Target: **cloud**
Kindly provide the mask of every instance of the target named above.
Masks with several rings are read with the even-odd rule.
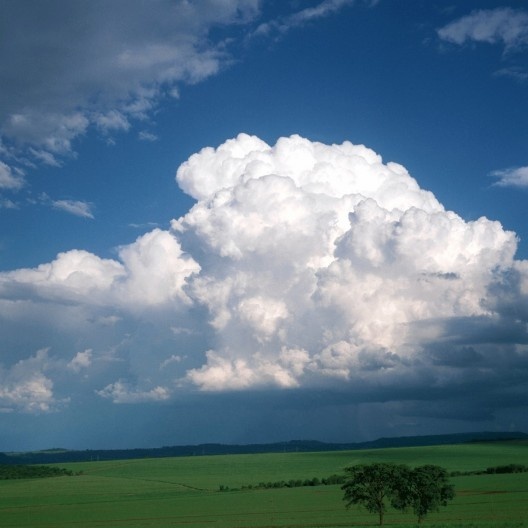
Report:
[[[113,306],[133,311],[140,310],[146,306],[162,304],[168,302],[189,302],[184,286],[188,277],[200,269],[197,263],[182,251],[178,241],[169,232],[157,229],[138,238],[134,243],[120,248],[119,253],[120,260],[104,259],[83,250],[72,250],[59,254],[53,262],[41,265],[34,269],[23,269],[0,273],[0,292],[15,298],[23,292],[41,299],[93,305]]]
[[[51,156],[69,154],[72,149],[72,141],[77,137],[85,133],[89,125],[89,120],[82,114],[78,112],[70,112],[62,114],[55,112],[44,112],[40,110],[28,110],[24,112],[12,113],[4,117],[0,130],[5,137],[23,145],[30,145],[34,147],[29,153],[38,153],[36,157],[40,159],[47,154]]]
[[[504,187],[511,187],[524,188],[528,187],[528,167],[519,167],[515,168],[505,169],[494,171],[490,175],[498,179],[493,185]]]
[[[120,380],[107,386],[103,390],[96,391],[98,395],[104,398],[111,399],[113,403],[124,404],[162,401],[167,400],[170,396],[170,392],[167,388],[159,386],[147,391],[140,391],[135,389],[131,389],[126,382]]]
[[[39,149],[39,150],[33,148],[29,148],[28,151],[33,157],[36,160],[41,162],[46,165],[56,167],[61,167],[62,165],[52,153],[44,150]]]
[[[61,210],[80,217],[93,219],[94,218],[93,214],[91,210],[91,205],[85,202],[72,200],[56,200],[51,203],[52,207],[56,209]]]
[[[525,47],[528,43],[528,12],[523,10],[504,7],[490,10],[476,10],[468,15],[456,20],[437,30],[438,36],[445,41],[460,45],[470,41],[492,44],[502,43],[507,51],[517,50]]]
[[[241,135],[215,149],[205,148],[181,166],[177,174],[178,185],[198,201],[186,216],[173,223],[173,229],[207,256],[200,262],[201,272],[192,282],[189,295],[209,311],[218,347],[208,351],[206,364],[189,372],[187,378],[205,390],[234,389],[271,385],[292,387],[341,380],[367,379],[376,375],[398,378],[406,362],[419,358],[422,337],[413,334],[413,324],[419,321],[485,315],[489,313],[482,301],[501,270],[511,268],[516,247],[515,234],[503,230],[500,224],[483,218],[468,223],[451,211],[446,211],[430,192],[424,191],[400,164],[382,162],[382,158],[369,149],[348,143],[328,146],[295,136],[280,139],[273,148],[254,137]],[[298,350],[295,361],[285,352]]]
[[[166,302],[177,302],[186,303],[190,302],[185,289],[188,278],[199,272],[200,267],[195,260],[184,252],[176,238],[170,232],[157,229],[138,238],[135,243],[121,248],[119,254],[127,272],[127,280],[118,288],[118,296],[128,303],[133,303],[138,306],[162,304]]]
[[[131,125],[129,121],[125,115],[121,112],[115,110],[111,110],[105,114],[96,114],[93,118],[94,122],[99,129],[105,133],[116,131],[128,131]]]
[[[161,99],[175,93],[179,85],[199,82],[217,73],[229,57],[223,42],[209,38],[211,30],[216,27],[235,28],[254,19],[259,13],[259,0],[236,0],[221,2],[206,0],[190,3],[183,0],[156,0],[150,3],[118,1],[70,2],[29,0],[23,6],[16,2],[3,3],[0,9],[0,31],[2,35],[0,85],[0,136],[6,152],[17,153],[47,164],[58,165],[57,157],[71,154],[76,140],[94,127],[104,134],[127,131],[134,120],[143,120],[154,110]]]
[[[163,369],[174,363],[179,363],[182,361],[182,357],[177,355],[172,354],[171,357],[163,361],[160,366],[160,369]]]
[[[55,408],[58,403],[55,398],[53,391],[54,385],[52,380],[44,374],[48,364],[47,349],[41,349],[33,356],[27,359],[18,361],[10,370],[0,369],[0,407],[3,412],[19,411],[33,413],[49,412]]]
[[[488,417],[500,408],[515,407],[526,384],[528,341],[528,262],[516,260],[517,236],[486,217],[469,222],[447,209],[399,164],[388,161],[367,147],[346,142],[329,146],[293,135],[270,145],[256,137],[242,134],[215,148],[206,147],[182,164],[175,175],[179,186],[196,201],[188,213],[172,221],[170,230],[155,229],[116,250],[116,258],[103,258],[81,249],[71,250],[40,266],[0,273],[0,327],[6,343],[20,343],[21,328],[32,328],[24,334],[23,354],[29,362],[32,350],[51,345],[55,368],[45,371],[33,362],[35,373],[53,383],[48,403],[74,397],[80,388],[71,384],[71,372],[83,372],[82,393],[115,403],[178,401],[183,395],[240,392],[247,394],[305,394],[313,391],[328,394],[329,406],[391,401],[416,402],[408,407],[409,414],[427,411],[425,402],[478,395]],[[6,372],[21,359],[6,358]]]
[[[158,136],[157,135],[147,131],[140,131],[138,135],[139,139],[142,141],[153,142],[158,140]]]
[[[337,12],[343,8],[354,4],[356,0],[325,0],[312,7],[305,8],[298,11],[271,21],[260,24],[251,36],[260,36],[274,34],[272,33],[284,34],[293,29],[302,26],[315,20],[329,16]],[[368,6],[374,6],[378,1],[366,2]]]
[[[23,172],[22,174],[21,171],[17,171],[13,169],[6,164],[0,161],[0,190],[19,190],[24,184]]]
[[[519,82],[526,82],[528,79],[528,71],[524,70],[522,66],[511,66],[503,68],[496,71],[494,75],[499,76],[511,78]]]
[[[16,203],[11,200],[7,199],[0,199],[0,208],[11,209],[17,209],[18,207]]]
[[[87,349],[87,350],[77,353],[73,359],[68,363],[67,367],[76,373],[78,373],[83,369],[90,367],[92,360],[93,352],[91,349]]]

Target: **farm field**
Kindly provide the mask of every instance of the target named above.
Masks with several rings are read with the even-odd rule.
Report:
[[[273,489],[239,489],[245,486],[284,480],[323,478],[341,472],[348,465],[381,461],[419,465],[428,463],[441,465],[450,471],[468,472],[513,463],[528,465],[528,442],[496,442],[478,444],[333,452],[205,456],[158,459],[144,459],[64,464],[60,466],[84,474],[77,476],[27,480],[0,480],[0,528],[124,528],[169,527],[262,528],[277,527],[290,528],[315,527],[376,526],[376,516],[359,509],[345,510],[340,486],[313,486]],[[528,473],[475,475],[453,477],[458,497],[448,506],[427,518],[422,525],[441,528],[472,527],[528,527]],[[416,525],[414,515],[388,511],[385,525],[404,528]],[[231,490],[219,492],[220,486]]]

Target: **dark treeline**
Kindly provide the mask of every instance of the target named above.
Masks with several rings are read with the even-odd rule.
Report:
[[[450,472],[450,476],[454,477],[459,476],[479,475],[490,474],[494,474],[523,473],[528,472],[528,466],[521,464],[516,464],[512,463],[512,464],[505,465],[492,467],[489,467],[484,470],[466,471],[465,472],[459,471]]]
[[[62,476],[72,476],[73,472],[67,469],[49,466],[12,465],[6,465],[0,464],[0,480],[19,479],[23,479],[44,478]]]
[[[213,443],[196,445],[168,446],[157,448],[149,448],[113,450],[74,450],[56,449],[52,450],[20,453],[0,453],[0,464],[54,464],[58,463],[132,459],[143,458],[157,458],[189,456],[241,454],[338,451],[383,448],[455,444],[484,441],[496,441],[528,439],[528,434],[520,432],[476,432],[470,433],[390,438],[383,438],[373,441],[354,443],[328,443],[316,441],[293,441],[264,444],[230,445]]]
[[[313,486],[336,485],[343,484],[345,480],[345,475],[333,475],[329,477],[320,479],[316,477],[304,479],[295,479],[276,481],[262,482],[252,485],[245,485],[239,488],[231,488],[225,485],[219,485],[219,491],[231,491],[250,490],[269,489],[288,488]]]

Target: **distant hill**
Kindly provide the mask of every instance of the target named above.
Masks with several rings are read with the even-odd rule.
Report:
[[[196,445],[114,450],[76,450],[54,449],[32,452],[10,453],[0,453],[0,464],[43,464],[107,460],[118,460],[127,459],[236,454],[276,453],[281,452],[314,452],[369,449],[399,447],[428,446],[480,442],[515,440],[528,440],[528,434],[521,432],[476,432],[454,434],[382,438],[372,441],[356,443],[327,443],[318,441],[302,440],[264,444],[233,445],[212,443]]]

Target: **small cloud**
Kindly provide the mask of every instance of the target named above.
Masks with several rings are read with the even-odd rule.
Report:
[[[283,34],[294,28],[299,27],[311,22],[331,15],[345,7],[354,4],[354,0],[324,0],[317,5],[312,7],[308,7],[287,16],[281,17],[272,21],[260,24],[252,34],[254,36],[268,36],[274,31],[279,34]],[[378,2],[378,0],[364,1],[368,7],[374,7]]]
[[[519,82],[524,82],[528,81],[528,71],[522,67],[516,66],[509,67],[503,68],[495,72],[495,76],[502,77],[508,77],[513,79]]]
[[[132,389],[127,383],[119,379],[117,382],[108,385],[102,390],[94,391],[103,398],[112,400],[113,403],[121,404],[126,403],[135,403],[159,401],[167,400],[170,396],[170,391],[164,387],[158,386],[148,391],[141,391]]]
[[[510,8],[498,8],[489,10],[475,10],[468,15],[456,20],[437,30],[438,37],[443,40],[460,46],[467,42],[475,42],[492,44],[501,43],[505,46],[506,50],[514,50],[524,47],[528,44],[528,12]]]
[[[160,370],[163,369],[169,365],[175,363],[179,363],[181,362],[183,358],[181,356],[172,354],[168,359],[167,359],[163,361],[160,365]]]
[[[57,200],[52,202],[52,207],[56,209],[61,210],[80,217],[93,219],[94,218],[93,214],[91,210],[91,205],[86,202],[71,200]]]
[[[29,153],[35,158],[46,165],[57,167],[61,167],[62,165],[51,152],[39,149],[30,148]]]
[[[160,227],[160,224],[156,222],[147,222],[143,223],[131,223],[127,225],[130,227],[136,229],[151,229],[155,228]]]
[[[17,204],[12,201],[13,200],[5,199],[0,199],[0,208],[7,209],[18,209],[18,208]]]
[[[494,186],[507,187],[528,188],[528,166],[523,166],[525,167],[512,168],[494,171],[490,175],[498,179],[494,184]]]
[[[25,184],[23,176],[23,172],[18,169],[14,169],[6,164],[0,160],[0,189],[9,190],[19,190]]]
[[[292,26],[297,26],[313,20],[331,15],[345,6],[353,4],[353,0],[325,0],[317,6],[306,8],[288,17],[287,21]]]
[[[177,327],[173,326],[172,325],[171,330],[175,335],[194,335],[197,333],[191,329],[184,327]]]
[[[154,142],[158,140],[158,136],[154,134],[147,131],[140,131],[138,135],[138,137],[141,141]]]
[[[34,356],[21,360],[9,369],[4,371],[0,364],[0,406],[3,412],[19,411],[34,414],[45,413],[53,411],[68,400],[56,400],[54,396],[54,383],[45,373],[49,365],[48,348],[37,350]]]
[[[87,368],[91,365],[92,361],[92,349],[87,349],[84,351],[78,352],[72,360],[68,363],[67,367],[76,373],[79,373],[83,368]]]
[[[108,316],[102,316],[98,318],[96,322],[104,326],[110,326],[108,327],[114,326],[122,320],[122,318],[118,316],[112,315]]]
[[[112,110],[104,114],[98,114],[94,116],[94,122],[99,129],[105,133],[108,133],[114,131],[128,131],[130,127],[130,123],[124,114],[116,110]]]

